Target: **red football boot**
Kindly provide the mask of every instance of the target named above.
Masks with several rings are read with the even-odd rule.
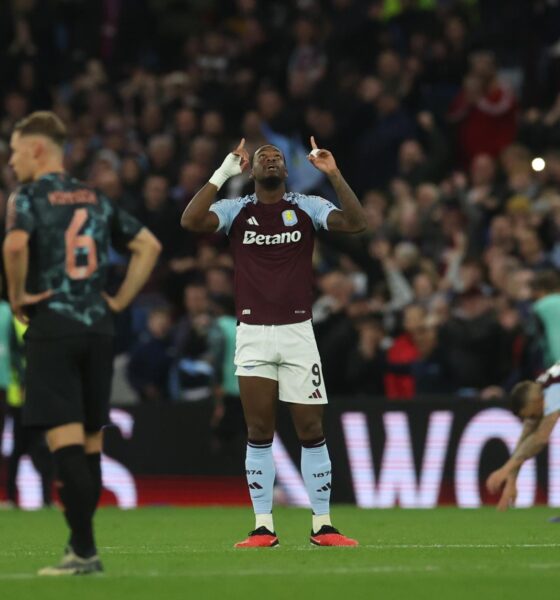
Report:
[[[311,532],[310,540],[312,544],[319,546],[336,546],[340,547],[343,546],[350,547],[359,545],[358,541],[347,537],[343,535],[335,528],[329,525],[323,525],[320,530],[316,533]]]
[[[235,544],[234,548],[253,548],[274,547],[279,545],[279,541],[278,538],[274,532],[270,532],[266,527],[262,526],[248,534],[250,535],[244,540]]]

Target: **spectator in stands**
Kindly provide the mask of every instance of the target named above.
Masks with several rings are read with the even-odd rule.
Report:
[[[534,155],[540,155],[544,153],[549,149],[559,148],[560,144],[560,92],[556,98],[554,103],[548,111],[542,111],[536,107],[529,108],[523,115],[520,123],[519,138],[523,144],[530,148]]]
[[[427,314],[425,309],[421,305],[411,304],[404,309],[403,314],[402,333],[396,337],[386,355],[389,367],[385,376],[385,391],[387,398],[398,400],[409,400],[413,398],[416,392],[415,380],[407,368],[405,375],[393,371],[392,366],[410,365],[419,359],[419,350],[417,344],[418,333],[424,328]]]
[[[327,64],[327,58],[320,42],[320,31],[318,26],[310,17],[300,16],[293,25],[294,44],[289,57],[287,74],[288,86],[293,89],[295,85],[301,86],[303,95],[307,96],[326,74]]]
[[[470,70],[463,82],[463,87],[451,105],[448,116],[451,123],[457,124],[457,148],[463,164],[466,168],[477,154],[487,153],[494,157],[514,140],[516,132],[517,99],[506,84],[499,80],[497,73],[497,66],[494,54],[489,51],[479,51],[470,55]]]
[[[120,175],[124,192],[134,199],[134,203],[137,211],[139,206],[143,185],[143,173],[138,159],[133,156],[127,156],[122,160]]]
[[[149,171],[164,178],[169,182],[176,180],[177,174],[177,162],[175,156],[175,149],[173,137],[167,134],[159,134],[151,137],[148,144]]]
[[[481,221],[483,226],[487,226],[489,220],[498,212],[501,207],[501,191],[498,186],[496,181],[497,175],[496,160],[488,154],[477,154],[473,158],[470,169],[469,187],[464,190],[463,200],[469,211],[472,218]]]
[[[451,317],[440,329],[440,339],[447,356],[451,379],[457,393],[474,395],[492,386],[500,386],[507,374],[509,365],[505,364],[503,331],[492,308],[491,301],[479,286],[464,291],[458,295],[454,312]]]
[[[242,408],[238,381],[235,372],[236,368],[234,362],[237,321],[235,317],[235,309],[233,296],[224,294],[214,298],[213,302],[217,328],[216,335],[212,339],[213,363],[216,368],[214,395],[215,407],[212,419],[212,428],[218,444],[222,450],[226,450],[229,445],[238,437],[246,434],[246,427]]]
[[[143,202],[136,215],[141,222],[152,231],[162,244],[163,249],[162,254],[163,258],[168,260],[181,255],[185,237],[182,233],[179,224],[180,210],[169,200],[169,182],[165,177],[153,174],[146,179],[143,192]]]
[[[169,397],[168,382],[169,370],[172,362],[171,343],[171,334],[172,320],[170,310],[165,307],[154,307],[148,314],[146,331],[142,333],[138,342],[131,350],[127,373],[130,384],[136,391],[142,401],[163,401]]]
[[[453,384],[447,358],[447,351],[440,341],[436,319],[428,316],[415,332],[415,343],[418,350],[418,359],[412,363],[410,373],[414,379],[415,385],[415,393],[419,395],[429,395],[448,394],[453,391]]]
[[[175,142],[180,160],[185,160],[189,153],[190,144],[197,134],[199,129],[199,120],[196,112],[192,108],[182,107],[175,112],[172,126],[172,130],[175,137]]]
[[[397,173],[399,148],[403,141],[414,136],[415,131],[413,122],[411,118],[403,107],[397,94],[384,89],[379,95],[375,103],[376,117],[374,125],[363,133],[359,146],[359,171],[357,172],[359,192],[384,184]]]
[[[216,356],[213,350],[214,340],[220,336],[214,317],[211,312],[210,303],[206,286],[202,283],[193,282],[184,288],[184,308],[187,314],[180,319],[175,328],[174,335],[173,352],[174,360],[171,372],[171,393],[174,401],[198,401],[210,399],[215,381],[216,373]]]
[[[403,179],[413,186],[426,182],[439,181],[444,174],[444,167],[448,158],[448,148],[446,140],[441,131],[436,127],[433,116],[428,112],[423,112],[418,114],[417,120],[424,138],[424,146],[415,138],[407,139],[400,145],[399,152],[398,177]]]
[[[346,356],[355,343],[356,333],[349,312],[352,299],[354,295],[354,286],[349,276],[340,270],[335,270],[323,275],[319,283],[322,294],[313,306],[313,316],[314,326],[317,343],[322,359],[323,372],[326,384],[333,393],[346,393],[346,381],[344,368],[340,368],[340,356]]]
[[[348,391],[352,393],[363,394],[372,397],[380,397],[384,395],[384,376],[386,368],[385,350],[383,346],[385,335],[382,324],[376,316],[370,314],[354,321],[357,332],[356,344],[350,351],[346,358],[346,378],[349,386]]]
[[[396,247],[393,254],[390,242],[381,238],[372,242],[371,246],[373,255],[378,259],[383,269],[385,279],[390,295],[390,304],[389,309],[395,311],[401,310],[406,306],[411,303],[414,298],[414,292],[407,278],[404,273],[408,270],[415,264],[417,257],[417,253],[415,247],[409,244],[407,247],[404,242]]]
[[[122,180],[117,171],[111,169],[107,169],[102,171],[97,175],[95,183],[98,188],[108,197],[124,209],[131,213],[139,213],[139,198],[133,195],[124,189],[122,184]]]
[[[531,229],[523,229],[517,234],[518,248],[519,254],[523,264],[535,271],[547,270],[553,268],[553,266],[544,249],[543,244],[537,232]]]
[[[416,359],[405,362],[387,362],[385,366],[387,374],[391,374],[393,378],[406,376],[414,382],[414,395],[438,395],[451,393],[453,390],[445,348],[441,345],[438,334],[437,319],[433,316],[426,315],[424,319],[418,323],[413,332],[414,340],[418,353]]]
[[[173,188],[171,195],[173,199],[181,210],[186,206],[203,183],[205,179],[205,172],[201,165],[193,162],[184,162],[179,171],[178,185]]]

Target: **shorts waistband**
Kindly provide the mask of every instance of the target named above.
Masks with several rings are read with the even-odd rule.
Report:
[[[238,320],[237,323],[238,326],[242,325],[246,327],[267,327],[271,328],[284,327],[291,327],[303,325],[310,324],[312,323],[312,319],[305,319],[307,320],[292,323],[280,324],[251,324],[243,322]]]

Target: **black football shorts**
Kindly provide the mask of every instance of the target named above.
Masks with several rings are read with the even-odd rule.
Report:
[[[109,422],[109,404],[113,366],[113,335],[89,333],[57,338],[33,339],[26,339],[26,392],[22,415],[24,426],[50,428],[72,423],[83,423],[85,432],[96,432]]]

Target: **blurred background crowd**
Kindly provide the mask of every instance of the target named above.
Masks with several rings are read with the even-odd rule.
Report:
[[[331,151],[365,208],[369,229],[353,237],[320,234],[314,258],[314,323],[329,394],[377,396],[398,400],[441,394],[485,399],[503,396],[519,379],[533,377],[560,356],[560,1],[518,0],[206,0],[6,0],[0,4],[0,216],[16,181],[8,166],[10,134],[14,123],[32,110],[52,109],[68,124],[70,135],[66,156],[68,172],[95,185],[147,225],[163,244],[162,258],[146,290],[118,322],[116,401],[195,401],[217,396],[227,399],[238,395],[232,364],[235,329],[232,265],[226,238],[220,234],[196,236],[179,228],[181,211],[242,136],[250,153],[264,143],[274,143],[285,153],[291,190],[334,198],[327,181],[306,162],[310,135]],[[253,191],[247,174],[231,179],[221,190],[221,197],[236,197]],[[124,270],[125,258],[113,253],[111,281],[116,286]]]

